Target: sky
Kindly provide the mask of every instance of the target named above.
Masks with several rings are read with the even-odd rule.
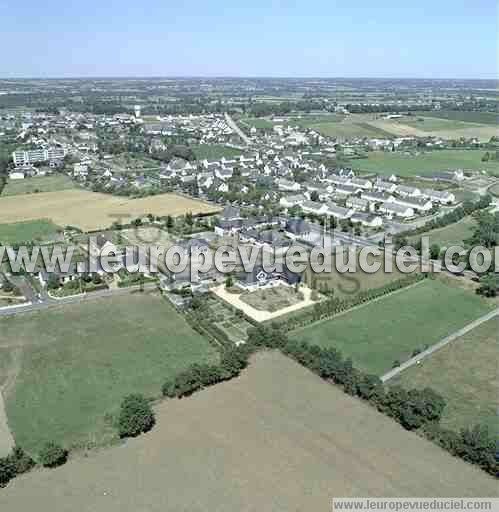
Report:
[[[3,0],[0,4],[0,77],[207,76],[340,77],[462,78],[496,78],[498,62],[497,41],[498,0],[352,0],[238,1],[218,0],[192,1],[151,0],[140,2],[133,0],[89,0],[77,3],[59,0]]]

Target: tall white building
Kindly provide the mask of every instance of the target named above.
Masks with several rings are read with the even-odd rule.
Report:
[[[137,119],[141,117],[141,109],[140,105],[136,105],[135,104],[134,109],[135,116]]]
[[[38,149],[23,151],[25,150],[17,150],[12,153],[12,157],[15,165],[23,165],[30,164],[47,161],[53,162],[51,161],[61,160],[65,157],[66,151],[62,148],[51,148],[47,149]]]

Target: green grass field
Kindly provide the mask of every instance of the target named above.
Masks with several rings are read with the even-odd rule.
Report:
[[[497,364],[497,357],[499,346],[498,336],[499,326],[498,319],[495,318],[481,325],[422,361],[419,365],[409,368],[390,381],[391,384],[400,384],[406,387],[422,388],[428,385],[443,395],[447,402],[441,422],[445,426],[450,427],[456,430],[479,423],[487,424],[492,429],[499,432],[497,412],[499,404],[497,390],[498,383]]]
[[[367,371],[380,375],[389,370],[395,360],[404,361],[410,357],[414,349],[434,344],[444,337],[486,313],[492,306],[483,299],[469,291],[447,285],[437,280],[427,280],[332,319],[319,322],[293,332],[293,337],[326,347],[331,346],[340,349],[346,356],[351,357],[355,365]]]
[[[493,112],[460,111],[448,111],[442,110],[440,111],[425,111],[416,113],[416,115],[420,115],[426,117],[431,117],[443,119],[454,120],[470,123],[486,124],[495,126],[499,123],[498,114]]]
[[[451,169],[486,170],[499,170],[499,162],[482,162],[481,159],[485,151],[477,150],[438,150],[415,155],[409,155],[399,152],[392,153],[386,152],[370,152],[368,159],[355,160],[351,162],[356,170],[374,172],[384,175],[396,174],[402,176],[429,175],[439,171],[443,171]]]
[[[363,122],[352,122],[349,120],[341,122],[321,122],[313,124],[309,124],[307,127],[317,131],[325,136],[334,137],[342,139],[346,139],[358,137],[385,137],[392,138],[393,135],[380,128],[375,127]]]
[[[24,242],[33,241],[48,241],[53,240],[60,228],[49,220],[45,219],[39,219],[41,220],[27,221],[15,223],[0,224],[0,242],[7,245],[19,244]]]
[[[243,153],[242,151],[229,147],[219,144],[203,144],[201,145],[195,145],[191,146],[198,160],[218,160],[224,157],[230,159]]]
[[[40,192],[51,192],[76,188],[76,186],[68,176],[62,175],[54,175],[51,176],[27,178],[23,180],[12,180],[8,182],[2,193],[2,196],[7,196],[33,193]]]
[[[257,129],[272,129],[274,125],[275,124],[271,121],[267,119],[263,118],[256,118],[244,117],[240,119],[240,122],[245,125],[249,128],[254,127]]]
[[[430,245],[434,243],[439,244],[441,248],[448,247],[455,245],[459,245],[463,246],[464,242],[471,237],[477,224],[473,217],[469,216],[456,223],[418,235],[410,237],[410,241],[418,240],[423,236],[428,236]]]
[[[40,312],[0,318],[0,354],[11,359],[3,380],[10,377],[12,381],[5,391],[6,407],[10,426],[17,443],[34,453],[44,441],[53,439],[67,445],[98,445],[115,440],[115,431],[107,415],[116,413],[124,396],[134,392],[151,397],[159,396],[162,383],[168,378],[192,363],[217,360],[217,352],[206,339],[197,334],[165,300],[156,295],[138,294],[99,299]]]

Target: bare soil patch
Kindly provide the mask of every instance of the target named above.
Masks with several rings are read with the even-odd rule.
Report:
[[[259,355],[239,379],[217,385],[186,399],[165,401],[156,408],[158,425],[151,433],[120,446],[74,460],[59,469],[38,471],[18,478],[0,493],[0,509],[51,512],[74,510],[81,512],[174,512],[315,511],[330,510],[332,496],[497,496],[496,482],[480,470],[452,457],[434,445],[407,431],[366,404],[349,396],[278,353],[268,352]]]

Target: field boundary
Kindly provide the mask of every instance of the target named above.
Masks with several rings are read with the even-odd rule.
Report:
[[[400,288],[389,293],[377,296],[372,299],[353,306],[329,317],[322,318],[304,325],[298,327],[289,331],[291,334],[295,334],[302,330],[318,325],[325,322],[330,321],[349,313],[370,305],[383,299],[413,288],[421,284],[427,280],[422,279],[405,287]]]
[[[15,445],[15,442],[11,431],[8,424],[8,420],[5,407],[5,403],[3,397],[2,391],[0,389],[0,457],[8,456]]]
[[[444,347],[455,340],[463,336],[472,330],[484,323],[499,315],[499,308],[498,308],[475,320],[464,327],[447,336],[427,349],[406,361],[399,366],[391,370],[379,378],[385,383],[405,370],[419,363],[423,359]]]

